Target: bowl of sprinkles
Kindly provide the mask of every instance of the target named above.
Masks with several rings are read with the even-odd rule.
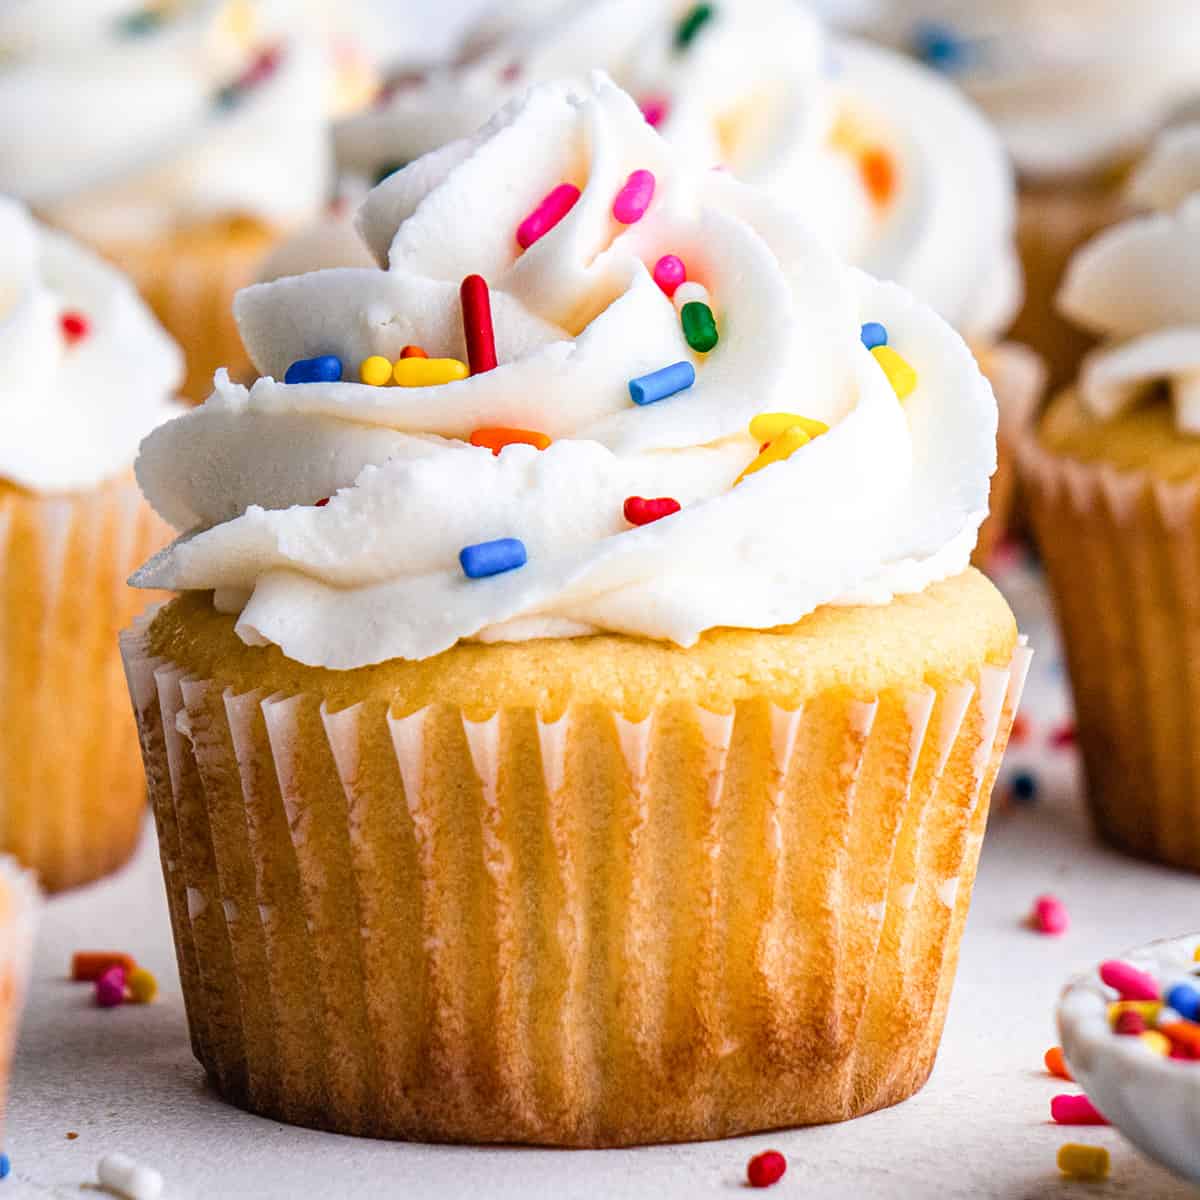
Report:
[[[1110,1123],[1144,1153],[1191,1182],[1200,1183],[1200,937],[1199,933],[1151,943],[1102,964],[1068,984],[1057,1007],[1057,1019],[1067,1065],[1086,1096],[1055,1098],[1062,1109],[1087,1109],[1090,1123]]]

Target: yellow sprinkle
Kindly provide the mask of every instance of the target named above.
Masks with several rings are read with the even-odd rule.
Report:
[[[364,359],[360,366],[360,379],[362,383],[374,386],[383,386],[391,381],[393,368],[390,360],[382,356],[374,355]]]
[[[439,385],[454,381],[465,379],[469,374],[467,366],[459,360],[447,358],[428,358],[410,357],[396,361],[393,368],[393,378],[398,385],[408,387],[421,387]]]
[[[1114,1024],[1122,1012],[1130,1011],[1139,1013],[1148,1024],[1154,1024],[1163,1005],[1160,1001],[1116,1001],[1109,1004],[1107,1013],[1110,1024]]]
[[[1195,949],[1193,955],[1193,961],[1197,961],[1200,962],[1200,944],[1198,944]]]
[[[801,427],[793,425],[784,430],[779,436],[748,465],[735,482],[735,486],[750,475],[773,463],[785,460],[793,453],[811,440],[810,436]]]
[[[788,413],[764,413],[752,418],[749,427],[750,436],[758,443],[771,442],[790,427],[799,427],[812,438],[828,432],[828,425],[822,421]]]
[[[871,351],[887,376],[899,400],[905,400],[917,386],[918,378],[916,370],[890,346],[875,346]]]
[[[149,971],[139,966],[129,973],[126,983],[132,1002],[142,1004],[151,1003],[157,998],[158,986],[155,976]]]
[[[1102,1180],[1108,1176],[1110,1168],[1110,1157],[1107,1149],[1103,1147],[1069,1143],[1058,1149],[1057,1164],[1060,1171],[1073,1178],[1091,1180]]]
[[[1169,1038],[1164,1034],[1156,1030],[1148,1030],[1140,1035],[1142,1041],[1156,1053],[1166,1057],[1170,1053],[1171,1045]]]

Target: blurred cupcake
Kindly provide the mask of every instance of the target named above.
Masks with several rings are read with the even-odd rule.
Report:
[[[581,73],[599,62],[638,100],[648,121],[699,161],[720,164],[798,212],[850,263],[904,285],[933,306],[970,341],[997,392],[1001,411],[1001,452],[990,521],[979,538],[980,562],[1005,528],[1013,487],[1010,431],[1024,424],[1041,394],[1041,367],[1024,349],[999,342],[1021,303],[1022,283],[1015,242],[1015,183],[1003,147],[986,122],[951,85],[896,53],[853,41],[829,42],[816,19],[791,0],[762,0],[721,7],[611,0],[587,5],[544,1],[517,26],[510,12],[465,63],[435,71],[399,89],[377,108],[339,125],[336,137],[339,166],[352,180],[376,180],[413,157],[471,133],[501,101],[518,94],[533,80]],[[267,277],[318,266],[362,264],[344,210],[309,231],[267,265]]]
[[[1092,342],[1056,312],[1054,298],[1071,254],[1093,235],[1122,217],[1122,192],[1127,170],[1157,130],[1200,89],[1200,29],[1193,0],[1163,0],[1141,5],[1122,0],[1059,0],[1039,4],[1022,0],[879,0],[871,31],[914,52],[959,82],[995,123],[1017,166],[1022,183],[1019,237],[1027,287],[1025,306],[1013,334],[1039,351],[1049,364],[1053,388],[1072,382],[1083,354]]]
[[[27,201],[42,218],[82,239],[130,274],[158,316],[185,349],[188,367],[186,393],[195,400],[206,395],[219,364],[240,372],[248,366],[229,313],[233,293],[254,277],[254,269],[277,238],[318,214],[329,188],[327,51],[322,42],[289,26],[290,5],[262,0],[190,0],[168,5],[139,4],[136,0],[102,0],[86,5],[40,0],[9,0],[0,13],[0,189]]]
[[[995,773],[1026,662],[1005,602],[967,563],[986,506],[997,422],[993,395],[961,338],[903,290],[841,267],[795,220],[752,189],[688,161],[656,135],[629,98],[599,75],[587,87],[536,87],[479,132],[399,171],[369,195],[360,223],[383,268],[318,272],[252,288],[238,296],[238,322],[261,376],[250,390],[223,379],[210,401],[146,440],[137,475],[156,510],[187,534],[138,573],[138,584],[187,592],[124,639],[196,1053],[223,1095],[256,1112],[339,1131],[414,1139],[602,1146],[725,1136],[763,1128],[843,1119],[901,1100],[923,1084],[936,1052]]]
[[[30,971],[40,899],[33,877],[10,858],[0,857],[0,1136],[7,1107],[8,1082]]]
[[[35,225],[21,205],[0,197],[0,353],[4,434],[0,441],[0,588],[4,618],[0,641],[0,700],[5,735],[0,741],[0,847],[37,871],[45,888],[55,890],[91,880],[123,863],[137,841],[145,812],[145,789],[139,776],[136,734],[125,700],[115,637],[146,602],[124,580],[146,554],[167,541],[167,531],[141,501],[130,470],[139,442],[155,425],[180,411],[170,398],[182,375],[182,358],[128,283],[115,270],[69,239]]]
[[[1130,220],[1100,235],[1071,261],[1060,300],[1063,312],[1104,342],[1085,359],[1077,386],[1055,398],[1021,453],[1036,527],[1063,626],[1093,815],[1104,838],[1132,853],[1200,871],[1200,777],[1192,770],[1200,668],[1200,574],[1200,288],[1200,125],[1168,135],[1133,182],[1135,197],[1160,204],[1162,213]]]

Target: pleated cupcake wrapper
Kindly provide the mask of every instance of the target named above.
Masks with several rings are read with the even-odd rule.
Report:
[[[145,606],[146,598],[125,585],[130,571],[169,539],[169,532],[144,505],[132,477],[75,496],[41,497],[8,487],[0,490],[0,762],[0,852],[9,852],[36,871],[48,891],[92,880],[123,862],[135,846],[147,805],[134,723],[130,720],[117,643],[118,632]]]
[[[1025,346],[1010,341],[977,353],[981,369],[993,386],[999,408],[999,423],[997,443],[997,469],[992,478],[989,500],[989,514],[980,529],[972,561],[977,567],[986,567],[992,553],[1009,531],[1016,502],[1017,474],[1016,459],[1018,438],[1032,419],[1044,391],[1046,370],[1040,358]]]
[[[125,244],[100,248],[130,276],[163,325],[182,347],[186,357],[187,372],[182,394],[197,404],[210,396],[215,370],[227,366],[233,379],[248,377],[253,371],[233,318],[233,300],[237,291],[255,281],[257,272],[276,237],[264,229],[242,229],[233,223],[224,237],[220,228],[198,234],[182,233],[142,245]]]
[[[1051,453],[1039,445],[1031,431],[1021,445],[1021,468],[1064,639],[1093,818],[1102,837],[1130,853],[1200,871],[1200,483],[1167,483],[1139,471],[1120,471],[1107,464],[1089,464]]]
[[[846,1118],[905,1098],[925,1081],[937,1050],[994,777],[1028,666],[1028,650],[970,680],[864,700],[829,692],[795,713],[752,701],[725,716],[674,702],[635,722],[595,705],[577,705],[553,722],[520,708],[475,721],[444,705],[397,717],[376,701],[331,713],[317,695],[236,694],[149,654],[141,622],[122,639],[129,684],[141,731],[194,1050],[219,1090],[234,1103],[283,1120],[346,1132],[422,1140],[527,1142],[587,1146],[719,1137],[757,1129]]]
[[[40,906],[40,898],[32,873],[21,868],[11,859],[0,858],[0,889],[4,894],[0,902],[0,1133],[2,1133],[10,1069],[30,976],[35,935]]]

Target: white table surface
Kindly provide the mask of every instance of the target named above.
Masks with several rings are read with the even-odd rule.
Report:
[[[167,1197],[324,1197],[487,1198],[693,1198],[738,1194],[749,1155],[769,1146],[785,1152],[790,1170],[770,1196],[841,1198],[1007,1197],[1022,1200],[1077,1195],[1173,1200],[1198,1194],[1146,1160],[1110,1129],[1057,1129],[1047,1120],[1050,1096],[1073,1088],[1044,1074],[1041,1055],[1054,1040],[1052,1005],[1067,976],[1135,943],[1200,928],[1200,879],[1125,859],[1093,842],[1081,808],[1073,752],[1045,750],[1046,735],[1066,711],[1060,674],[1036,588],[1021,574],[1009,578],[1010,594],[1038,652],[1025,710],[1034,721],[1034,738],[1011,751],[1007,769],[1034,764],[1042,791],[1034,807],[1010,807],[998,788],[939,1063],[924,1092],[897,1108],[841,1125],[701,1145],[595,1152],[431,1147],[360,1140],[288,1127],[234,1110],[210,1091],[190,1053],[152,830],[134,862],[114,879],[49,902],[42,925],[32,990],[13,1075],[6,1135],[14,1173],[0,1187],[0,1197],[94,1197],[95,1165],[104,1152],[121,1149],[164,1173]],[[98,1010],[91,1004],[91,988],[64,980],[72,951],[95,947],[127,949],[157,974],[163,997],[153,1006]],[[1113,1153],[1112,1179],[1101,1186],[1062,1181],[1054,1164],[1057,1147],[1068,1139],[1103,1144]],[[1051,889],[1069,905],[1073,927],[1062,939],[1041,938],[1022,925],[1034,896]]]

